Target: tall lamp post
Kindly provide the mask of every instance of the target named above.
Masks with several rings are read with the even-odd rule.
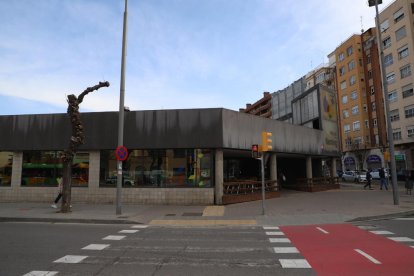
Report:
[[[129,1],[125,0],[125,8],[123,22],[123,34],[122,47],[121,70],[120,97],[119,111],[118,134],[118,147],[123,146],[124,122],[124,108],[125,86],[125,70],[126,48],[127,24],[127,12],[128,2]],[[122,195],[123,169],[123,161],[117,160],[117,178],[116,201],[116,214],[119,215],[122,213],[121,200],[122,202]]]
[[[376,12],[376,21],[378,37],[378,44],[380,48],[380,63],[382,79],[383,90],[386,113],[387,131],[387,136],[389,144],[390,155],[391,169],[391,179],[393,191],[393,195],[394,205],[399,205],[399,195],[397,179],[396,170],[394,143],[391,121],[389,114],[388,84],[387,85],[386,74],[384,64],[384,57],[382,39],[380,27],[378,7],[378,4],[382,4],[382,0],[368,0],[369,7],[375,6]]]

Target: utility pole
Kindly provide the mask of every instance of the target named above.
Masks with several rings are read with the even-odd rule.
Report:
[[[386,74],[384,64],[384,57],[382,39],[379,18],[378,4],[382,4],[382,0],[369,0],[368,3],[370,7],[375,6],[376,12],[376,21],[378,36],[378,44],[380,48],[380,64],[381,70],[384,99],[385,106],[386,112],[387,132],[387,136],[389,144],[390,155],[391,169],[391,179],[393,191],[393,197],[394,205],[399,205],[399,195],[397,179],[396,170],[394,143],[391,121],[389,113],[388,84],[387,85]]]
[[[125,86],[125,70],[126,48],[127,24],[127,10],[128,2],[129,1],[125,0],[125,8],[123,22],[123,34],[122,47],[121,70],[120,97],[119,111],[118,134],[118,147],[123,146],[124,140],[123,142],[124,126],[124,108]],[[118,215],[122,214],[122,208],[121,203],[122,199],[123,165],[123,161],[117,160],[117,178],[116,201],[116,214]]]

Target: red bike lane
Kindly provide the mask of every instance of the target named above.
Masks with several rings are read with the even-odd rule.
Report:
[[[329,225],[289,226],[279,227],[306,259],[318,275],[414,275],[414,249],[408,246],[389,239],[384,236],[377,235],[349,224],[333,224]]]

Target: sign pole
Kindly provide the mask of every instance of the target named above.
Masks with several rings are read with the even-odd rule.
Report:
[[[265,215],[265,184],[264,167],[264,160],[265,152],[263,152],[261,158],[260,157],[261,163],[261,173],[262,191],[262,215]]]

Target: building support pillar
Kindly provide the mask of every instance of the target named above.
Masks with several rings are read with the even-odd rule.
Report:
[[[222,204],[223,190],[224,179],[223,174],[224,167],[223,166],[223,153],[222,149],[216,149],[215,152],[215,203],[216,205],[220,205]]]
[[[336,174],[337,168],[336,159],[334,156],[331,160],[331,177],[336,177],[337,173]]]
[[[13,152],[12,172],[11,179],[11,185],[12,189],[19,189],[21,185],[22,179],[22,171],[23,157],[23,153],[21,152]]]
[[[312,169],[312,159],[310,156],[306,158],[306,176],[308,179],[312,179],[313,178]]]
[[[270,180],[275,181],[277,181],[277,158],[276,153],[270,153]],[[279,185],[279,183],[276,184]]]

